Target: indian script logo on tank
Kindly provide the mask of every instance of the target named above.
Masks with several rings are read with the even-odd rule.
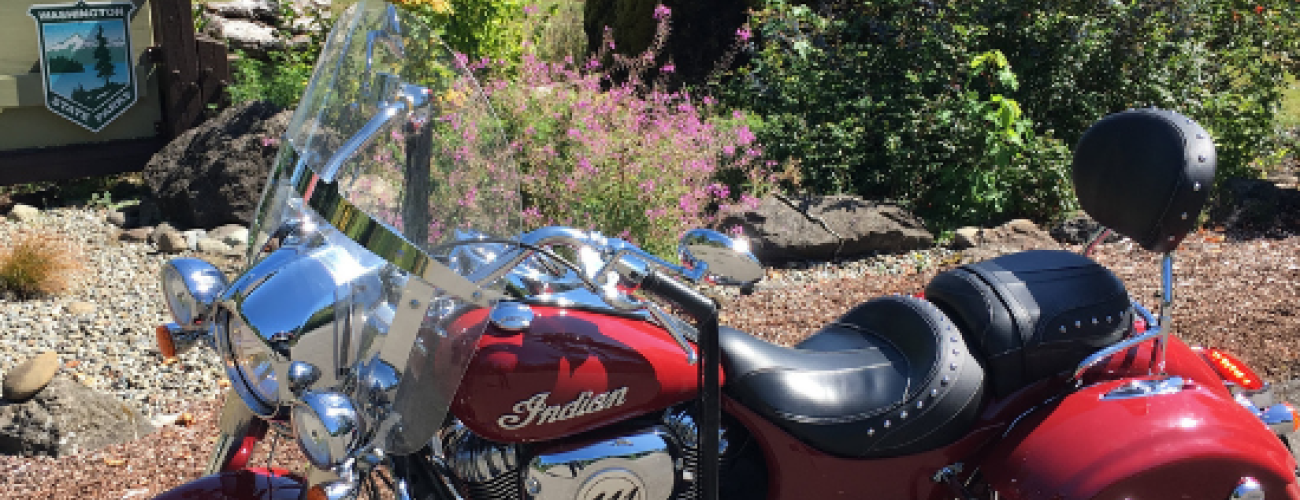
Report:
[[[98,132],[132,106],[137,101],[136,80],[131,55],[129,20],[136,7],[130,2],[87,3],[81,0],[74,4],[32,5],[27,13],[36,20],[46,106],[53,112],[93,132]]]
[[[563,405],[548,405],[549,392],[537,394],[526,400],[516,403],[513,407],[513,414],[502,415],[497,422],[500,427],[510,430],[517,430],[530,425],[540,425],[569,420],[623,405],[629,388],[623,387],[612,391],[595,394],[590,391],[582,392],[575,400]]]

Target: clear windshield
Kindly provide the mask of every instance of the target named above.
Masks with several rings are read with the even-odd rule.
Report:
[[[479,311],[498,298],[497,271],[521,229],[518,171],[509,160],[507,144],[482,91],[460,60],[417,18],[381,0],[362,0],[340,15],[289,128],[255,223],[250,261],[263,259],[267,249],[280,244],[287,229],[314,226],[321,245],[344,247],[360,261],[384,261],[340,286],[334,311],[347,311],[347,320],[338,322],[331,348],[342,354],[333,372],[353,374],[355,384],[340,380],[338,387],[362,401],[387,401],[394,410],[367,424],[390,452],[409,453],[422,447],[440,425],[484,327]]]

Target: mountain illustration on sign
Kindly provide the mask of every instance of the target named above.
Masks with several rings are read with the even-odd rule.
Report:
[[[75,87],[62,89],[59,93],[88,108],[94,109],[125,88],[124,82],[114,81],[113,77],[118,76],[121,63],[127,59],[125,39],[106,36],[103,24],[87,22],[95,27],[83,33],[73,33],[61,40],[52,40],[46,43],[46,52],[50,75],[82,76],[77,79]],[[92,84],[102,81],[102,85],[96,87]],[[93,85],[87,90],[87,85]]]

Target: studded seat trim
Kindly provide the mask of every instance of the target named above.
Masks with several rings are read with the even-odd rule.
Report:
[[[983,369],[971,354],[962,335],[941,311],[922,299],[904,296],[878,298],[858,306],[793,349],[775,345],[733,329],[723,329],[720,339],[728,383],[724,389],[734,399],[766,417],[808,445],[834,455],[861,458],[894,456],[917,453],[950,443],[965,434],[977,415],[983,392]]]

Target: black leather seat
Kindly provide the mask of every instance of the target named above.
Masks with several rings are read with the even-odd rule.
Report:
[[[959,326],[987,370],[987,382],[993,396],[1004,397],[1034,382],[1071,371],[1085,358],[1100,349],[1121,339],[1132,330],[1132,307],[1123,283],[1108,270],[1084,256],[1061,250],[1036,250],[1012,254],[946,271],[936,276],[926,288],[926,297],[945,311]]]
[[[857,307],[794,348],[778,346],[735,329],[723,328],[720,336],[722,359],[727,376],[724,390],[732,398],[764,416],[809,445],[832,455],[857,458],[889,457],[922,452],[951,443],[965,434],[979,413],[985,374],[954,325],[940,310],[922,299],[906,296],[876,298]]]

